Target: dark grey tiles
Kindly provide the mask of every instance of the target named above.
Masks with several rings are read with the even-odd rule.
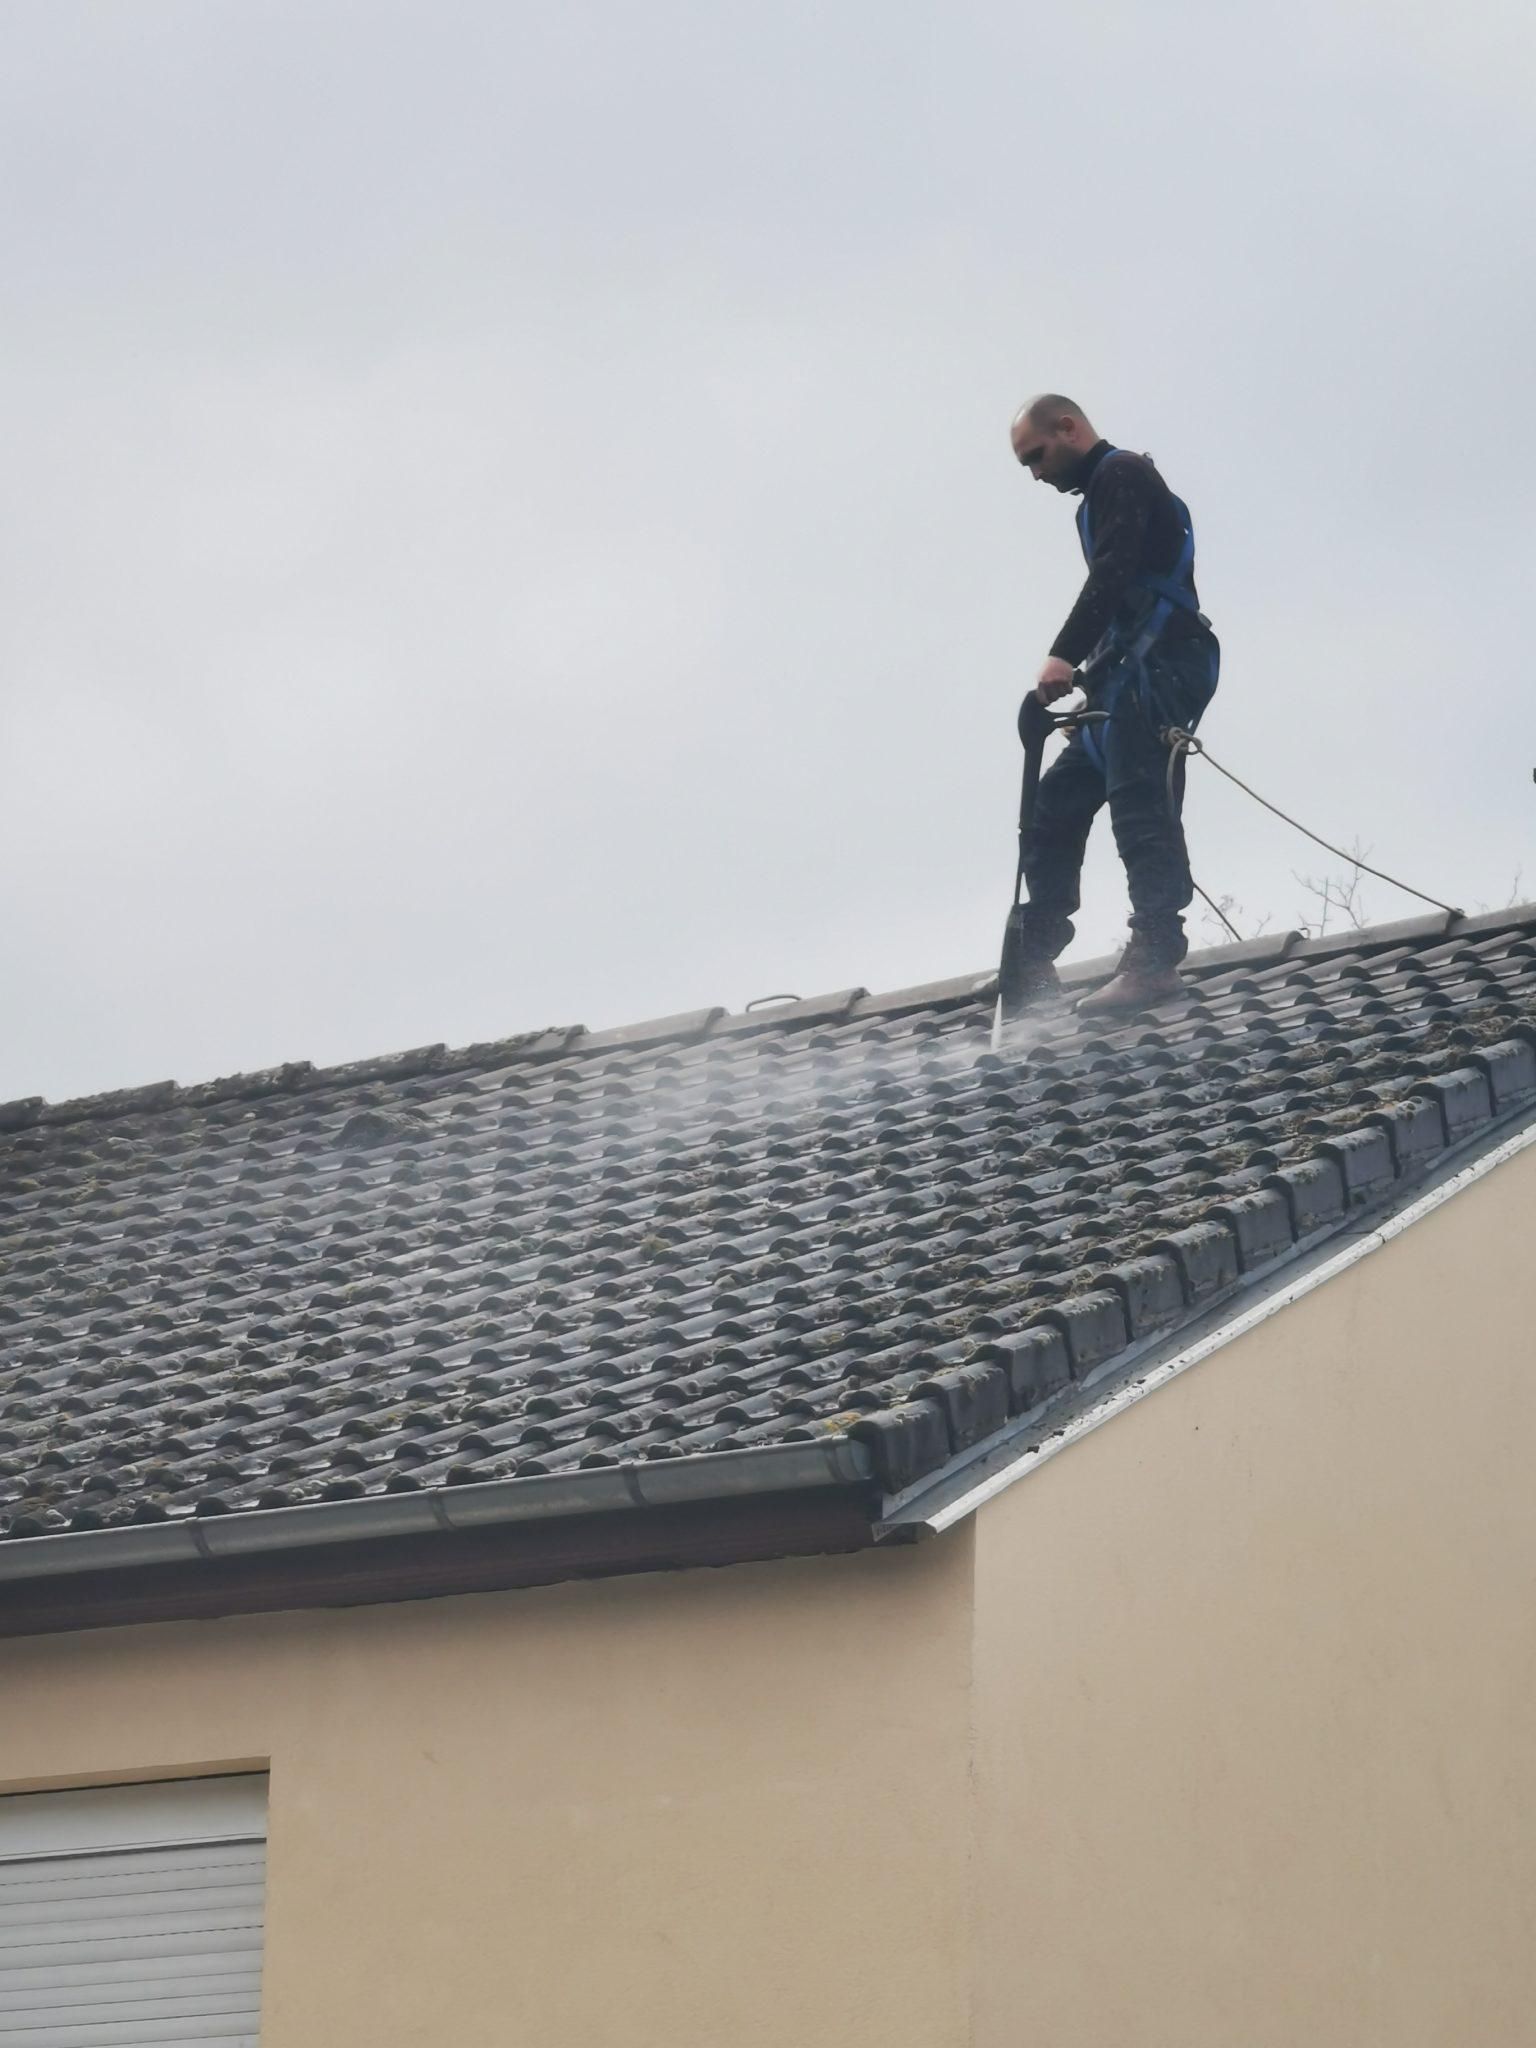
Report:
[[[682,1457],[847,1432],[869,1444],[889,1488],[923,1475],[1023,1411],[1066,1409],[1129,1343],[1174,1328],[1222,1292],[1536,1103],[1536,909],[1463,920],[1423,919],[1321,943],[1288,935],[1197,956],[1187,998],[1117,1027],[1082,1027],[1063,1000],[993,1048],[991,982],[978,977],[872,997],[857,989],[733,1018],[715,1009],[597,1034],[562,1028],[455,1051],[438,1046],[325,1071],[299,1064],[185,1090],[167,1083],[76,1103],[0,1105],[0,1510],[13,1537]]]

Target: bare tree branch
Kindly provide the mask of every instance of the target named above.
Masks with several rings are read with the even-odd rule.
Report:
[[[1313,936],[1325,936],[1331,920],[1356,931],[1365,929],[1369,920],[1362,894],[1362,874],[1357,864],[1345,875],[1326,875],[1318,877],[1293,872],[1293,879],[1319,902],[1319,911],[1314,921],[1303,923],[1303,929]],[[1364,861],[1372,850],[1357,838],[1346,849],[1356,862]]]
[[[1476,907],[1479,912],[1488,912],[1496,908],[1507,909],[1519,906],[1524,900],[1522,895],[1523,883],[1523,867],[1516,867],[1510,886],[1510,892],[1501,904],[1495,905],[1483,899],[1477,899]]]
[[[1214,899],[1214,909],[1208,905],[1201,912],[1201,929],[1209,932],[1213,944],[1227,943],[1231,936],[1221,921],[1222,915],[1230,918],[1233,924],[1253,937],[1262,936],[1273,922],[1273,912],[1266,912],[1261,919],[1251,920],[1243,904],[1230,894],[1224,894]]]

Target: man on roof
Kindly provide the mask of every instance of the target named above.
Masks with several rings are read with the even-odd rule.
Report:
[[[1034,686],[1047,706],[1082,687],[1087,710],[1109,714],[1079,728],[1041,780],[1022,854],[1027,896],[1020,933],[1024,1000],[1035,1000],[1059,987],[1053,960],[1073,939],[1083,857],[1092,820],[1105,802],[1129,884],[1131,937],[1113,980],[1078,1006],[1086,1014],[1127,1013],[1171,998],[1184,987],[1177,968],[1187,952],[1182,913],[1193,897],[1193,885],[1181,821],[1185,759],[1179,754],[1169,786],[1169,749],[1160,735],[1171,725],[1192,731],[1217,687],[1219,645],[1200,609],[1193,579],[1194,535],[1187,508],[1167,487],[1150,458],[1119,449],[1100,436],[1077,403],[1046,393],[1021,408],[1010,430],[1015,458],[1036,480],[1081,497],[1075,519],[1089,573]]]

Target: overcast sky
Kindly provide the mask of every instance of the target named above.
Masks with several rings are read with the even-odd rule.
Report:
[[[1051,0],[0,0],[0,265],[4,1059],[0,1096],[75,1093],[583,1022],[595,1027],[778,992],[892,987],[993,966],[1011,886],[1019,758],[1013,718],[1080,581],[1070,507],[1011,463],[1009,417],[1035,389],[1067,389],[1111,439],[1150,452],[1196,514],[1201,595],[1224,643],[1222,687],[1204,730],[1213,752],[1304,818],[1436,895],[1470,908],[1536,892],[1536,668],[1532,640],[1534,26],[1523,6],[1378,0]],[[1338,867],[1195,764],[1188,817],[1196,873],[1246,929],[1316,914],[1295,876]],[[1102,823],[1077,951],[1109,949],[1124,932],[1125,888]],[[1422,907],[1368,883],[1375,920]]]

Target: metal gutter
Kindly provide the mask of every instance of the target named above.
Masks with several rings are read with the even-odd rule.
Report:
[[[490,1527],[763,1495],[795,1493],[867,1483],[874,1469],[867,1450],[839,1433],[820,1441],[714,1453],[594,1471],[483,1482],[281,1509],[258,1510],[10,1540],[0,1545],[0,1582],[113,1570],[227,1560],[393,1538],[480,1531]]]
[[[1120,1383],[1086,1411],[1053,1427],[1039,1424],[1028,1441],[978,1446],[979,1453],[958,1473],[952,1466],[936,1483],[913,1489],[898,1501],[887,1501],[884,1518],[876,1524],[876,1539],[923,1539],[954,1526],[1064,1450],[1291,1305],[1380,1250],[1465,1189],[1536,1144],[1536,1121],[1530,1121],[1510,1138],[1435,1183],[1427,1191],[1354,1238],[1343,1250],[1321,1256],[1298,1276],[1292,1258],[1280,1262],[1294,1276],[1171,1355],[1149,1365],[1135,1379]]]

